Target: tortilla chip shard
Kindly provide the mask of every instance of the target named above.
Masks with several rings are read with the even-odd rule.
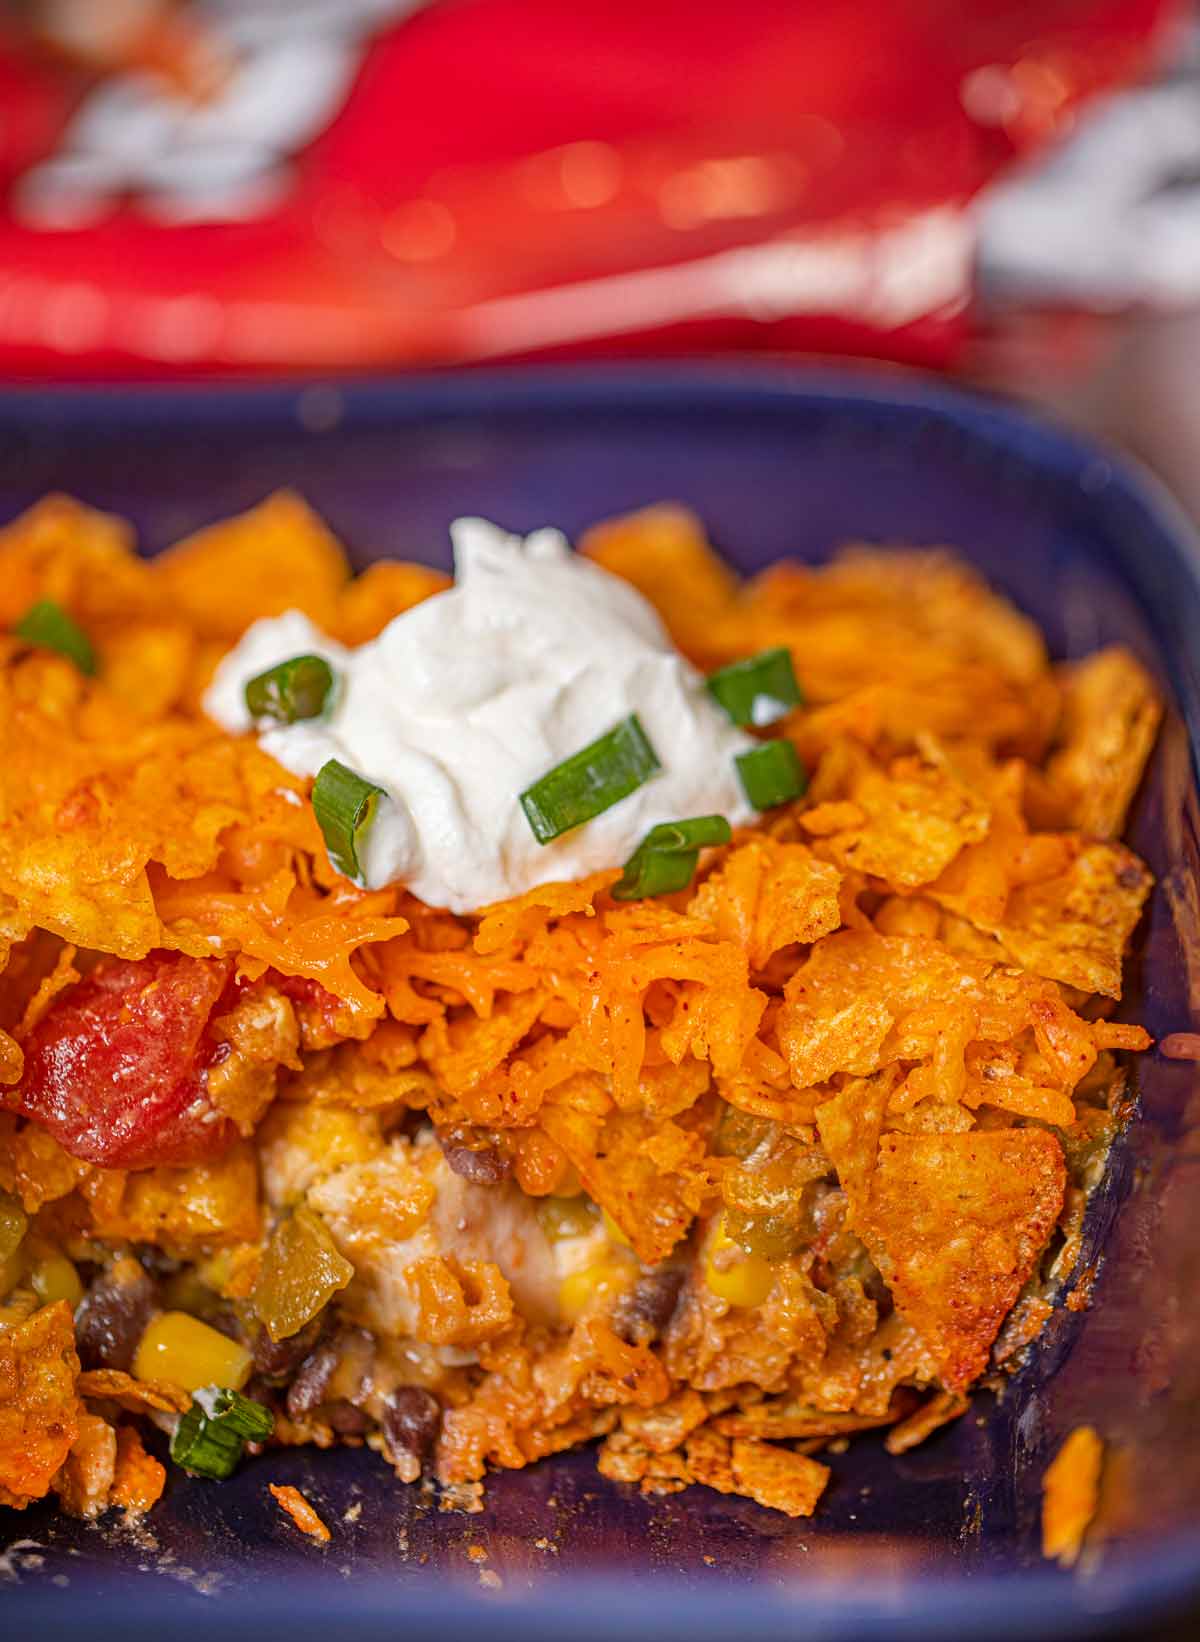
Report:
[[[44,1495],[66,1459],[78,1434],[80,1406],[75,1383],[79,1371],[71,1312],[64,1300],[37,1310],[22,1324],[0,1331],[0,1503],[21,1508]]]
[[[940,1367],[941,1383],[949,1390],[965,1389],[983,1370],[999,1326],[1031,1273],[1062,1209],[1066,1166],[1057,1137],[1040,1128],[944,1134],[886,1134],[882,1138],[865,1212],[856,1214],[857,1227],[891,1291],[898,1309],[924,1336]]]

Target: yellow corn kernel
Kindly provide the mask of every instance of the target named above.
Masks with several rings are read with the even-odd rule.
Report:
[[[775,1275],[770,1263],[760,1256],[748,1253],[727,1234],[723,1215],[709,1242],[705,1265],[705,1283],[711,1292],[731,1305],[742,1308],[750,1308],[762,1305],[774,1285]]]
[[[536,1213],[545,1236],[552,1242],[589,1234],[596,1228],[594,1206],[588,1198],[582,1195],[568,1197],[556,1195],[537,1200]]]
[[[630,1241],[616,1222],[606,1208],[602,1213],[603,1224],[609,1238],[613,1242],[622,1247],[627,1248],[631,1247]]]
[[[28,1280],[42,1306],[64,1299],[73,1311],[83,1297],[84,1290],[74,1264],[59,1251],[40,1245],[32,1252],[28,1262]]]
[[[251,1374],[253,1363],[251,1355],[244,1347],[197,1319],[182,1311],[159,1313],[147,1326],[134,1356],[133,1374],[140,1379],[169,1381],[192,1392],[209,1385],[239,1390],[245,1385]]]
[[[566,1275],[559,1284],[559,1306],[562,1318],[572,1324],[607,1298],[613,1297],[628,1287],[633,1274],[628,1263],[603,1260]]]

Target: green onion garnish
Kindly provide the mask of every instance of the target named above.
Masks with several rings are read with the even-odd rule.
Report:
[[[194,1401],[210,1421],[220,1423],[222,1427],[249,1441],[264,1442],[270,1437],[274,1428],[274,1417],[270,1409],[232,1389],[210,1386],[195,1393]]]
[[[35,646],[56,651],[74,662],[81,672],[87,675],[94,675],[96,671],[95,655],[90,641],[84,632],[55,601],[41,600],[34,603],[14,626],[13,632]]]
[[[710,693],[736,725],[764,726],[782,717],[792,708],[802,703],[803,695],[795,675],[791,654],[787,647],[776,647],[725,667],[710,675],[706,682]]]
[[[313,807],[322,832],[330,860],[338,871],[356,882],[361,882],[362,874],[358,853],[359,844],[373,819],[380,795],[386,796],[385,789],[366,780],[335,759],[331,759],[322,766],[315,780],[312,796]]]
[[[700,848],[729,843],[731,831],[728,821],[718,814],[656,825],[649,831],[625,864],[623,876],[612,888],[614,899],[633,900],[671,893],[686,888],[691,882],[697,866]]]
[[[333,671],[325,659],[317,655],[302,654],[284,661],[250,679],[243,688],[247,709],[254,718],[269,718],[283,724],[316,718],[323,712],[334,683]]]
[[[197,1392],[192,1405],[180,1418],[170,1446],[171,1460],[195,1474],[222,1480],[232,1475],[242,1456],[246,1441],[264,1442],[274,1430],[274,1415],[264,1406],[233,1391],[213,1386]]]
[[[189,1410],[180,1416],[170,1447],[170,1454],[173,1461],[185,1469],[199,1475],[220,1480],[228,1478],[236,1468],[244,1452],[244,1442],[241,1436],[222,1424],[210,1421],[194,1403]]]
[[[736,757],[735,762],[742,786],[748,800],[756,810],[763,811],[800,796],[806,790],[807,774],[792,743],[785,739],[775,739],[763,743]]]
[[[662,767],[636,715],[630,715],[602,736],[561,763],[520,794],[520,803],[536,839],[542,845],[600,814],[641,786]]]

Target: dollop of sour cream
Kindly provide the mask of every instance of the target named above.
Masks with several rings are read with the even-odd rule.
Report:
[[[675,648],[652,607],[634,588],[572,551],[561,532],[544,528],[521,540],[480,519],[463,518],[450,527],[456,562],[456,585],[397,616],[375,639],[351,651],[330,639],[297,611],[255,623],[220,663],[203,701],[208,714],[233,733],[256,729],[261,746],[294,774],[313,777],[332,758],[386,790],[358,852],[365,884],[372,889],[401,881],[425,903],[464,914],[540,885],[622,865],[652,825],[705,814],[722,814],[734,825],[753,819],[733,759],[755,744],[713,703],[702,677]],[[518,799],[522,790],[635,712],[663,769],[605,812],[544,846],[536,841]],[[243,694],[248,679],[303,652],[328,660],[338,682],[323,717],[286,726],[252,721]]]

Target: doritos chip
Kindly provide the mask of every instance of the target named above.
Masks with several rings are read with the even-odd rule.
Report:
[[[121,1424],[116,1431],[116,1462],[109,1503],[135,1516],[143,1514],[155,1504],[164,1490],[166,1479],[166,1468],[146,1451],[136,1428],[128,1424]]]
[[[1093,1426],[1083,1425],[1071,1431],[1046,1471],[1043,1481],[1042,1538],[1043,1555],[1067,1567],[1073,1566],[1078,1559],[1088,1529],[1096,1513],[1104,1454],[1103,1442]]]
[[[895,887],[908,890],[933,882],[966,846],[980,841],[989,829],[990,807],[957,778],[934,742],[926,741],[922,755],[900,758],[881,769],[851,743],[842,743],[838,760],[827,754],[813,782],[810,795],[819,805],[821,851],[839,865],[883,880]],[[839,830],[830,830],[832,801],[854,804],[854,820]]]
[[[855,1225],[888,1284],[898,1308],[921,1332],[938,1360],[943,1383],[951,1392],[966,1387],[984,1368],[991,1343],[1047,1241],[1063,1203],[1065,1168],[1059,1140],[1046,1130],[1026,1129],[942,1135],[883,1135],[877,1166],[867,1185],[867,1200],[854,1205]]]
[[[154,1411],[165,1413],[183,1413],[192,1405],[191,1393],[169,1382],[137,1379],[123,1371],[112,1369],[92,1369],[79,1374],[77,1385],[79,1395],[85,1399],[116,1403],[128,1412],[135,1413]]]
[[[1162,703],[1151,679],[1139,662],[1124,648],[1116,645],[1060,669],[1063,694],[1059,744],[1046,765],[1047,787],[1062,808],[1051,824],[1065,824],[1102,839],[1118,837],[1155,739],[1162,714]]]
[[[183,614],[197,633],[233,642],[252,621],[293,609],[303,611],[321,630],[332,631],[349,568],[338,542],[297,494],[280,490],[248,512],[197,532],[158,557],[151,566],[161,607]]]
[[[79,1369],[70,1310],[64,1300],[42,1308],[17,1326],[0,1329],[0,1503],[20,1508],[43,1496],[63,1465],[79,1433],[82,1412],[75,1384]]]

